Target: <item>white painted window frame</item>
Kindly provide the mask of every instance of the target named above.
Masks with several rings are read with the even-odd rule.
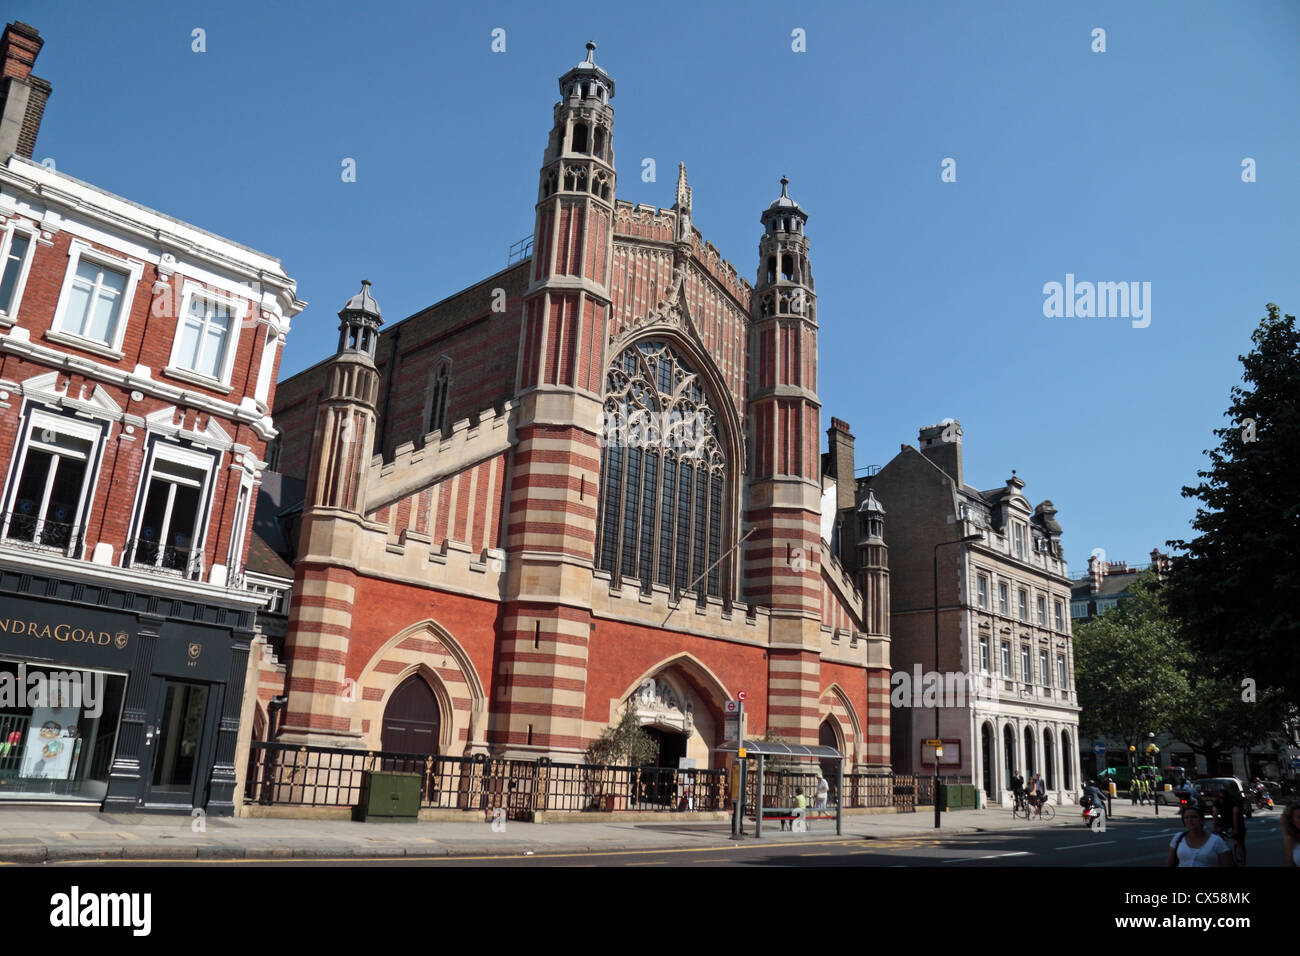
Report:
[[[28,245],[14,288],[13,297],[8,309],[0,309],[0,326],[7,326],[15,323],[39,238],[39,231],[30,227],[22,226],[11,220],[4,228],[3,234],[0,238],[0,279],[7,263],[15,234],[21,234],[28,239]]]
[[[39,430],[48,430],[91,442],[91,446],[87,459],[87,469],[83,481],[74,526],[84,527],[97,482],[104,433],[102,427],[93,423],[59,415],[38,407],[32,409],[24,425],[20,440],[21,450],[15,459],[2,499],[4,511],[0,518],[5,526],[0,534],[0,544],[7,540],[9,514],[13,507],[13,500],[25,469],[27,458],[33,442],[33,435]],[[48,498],[50,479],[47,478],[46,494]]]
[[[174,378],[224,390],[229,390],[240,337],[240,332],[249,310],[249,302],[210,290],[191,280],[186,280],[183,285],[181,305],[176,316],[172,350],[163,374]],[[179,355],[182,327],[186,321],[192,303],[196,298],[210,305],[222,305],[229,308],[231,317],[228,341],[222,361],[219,377],[213,377],[181,364]],[[200,338],[201,345],[203,340],[202,332]]]
[[[202,559],[206,552],[206,539],[210,524],[214,479],[220,464],[220,457],[196,451],[160,439],[154,441],[150,450],[148,467],[142,474],[141,484],[137,490],[135,510],[130,527],[131,531],[123,556],[129,567],[156,570],[166,570],[137,561],[136,556],[150,486],[155,476],[159,460],[203,471],[205,475],[200,489],[198,510],[192,540],[197,543],[191,550],[199,555],[199,580],[203,572]]]
[[[231,580],[243,570],[242,554],[247,538],[247,533],[252,513],[254,497],[253,476],[245,473],[241,478],[236,494],[236,503],[227,563]]]
[[[69,247],[69,261],[50,330],[45,333],[46,338],[119,360],[123,357],[122,347],[137,289],[143,274],[144,262],[107,253],[93,247],[83,240],[73,239]],[[64,325],[78,266],[83,258],[104,267],[127,273],[127,278],[121,298],[112,340],[108,343],[67,331]]]

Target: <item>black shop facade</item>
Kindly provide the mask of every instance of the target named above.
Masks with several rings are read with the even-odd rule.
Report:
[[[236,779],[234,761],[249,649],[259,597],[191,581],[155,581],[129,570],[69,561],[61,568],[0,555],[0,812],[11,805],[97,805],[106,812],[174,812],[232,815]]]

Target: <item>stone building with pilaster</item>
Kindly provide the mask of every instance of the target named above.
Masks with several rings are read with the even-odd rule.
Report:
[[[935,751],[924,742],[935,737],[935,712],[939,713],[940,775],[978,786],[992,804],[1008,800],[1011,773],[1041,773],[1055,802],[1071,799],[1079,789],[1078,705],[1069,614],[1071,585],[1062,547],[1062,529],[1050,499],[1031,505],[1014,470],[1003,486],[981,491],[964,481],[961,423],[951,420],[920,429],[918,447],[906,445],[877,473],[859,481],[859,502],[875,498],[888,514],[882,537],[889,547],[895,700],[892,712],[892,752],[895,770],[933,775]],[[965,695],[936,695],[933,701],[915,689],[916,678],[932,672],[943,675],[945,689],[954,692],[966,677]],[[934,656],[937,594],[938,659]]]

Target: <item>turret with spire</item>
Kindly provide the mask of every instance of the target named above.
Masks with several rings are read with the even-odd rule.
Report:
[[[816,310],[804,228],[808,215],[788,194],[789,179],[781,177],[781,194],[761,214],[758,279],[751,298],[750,353],[754,361],[745,413],[753,449],[749,500],[762,506],[745,550],[746,597],[771,609],[773,649],[770,653],[770,730],[793,742],[816,744],[818,739],[817,698],[809,683],[821,645],[820,512],[821,508],[820,405],[817,393],[817,339]],[[792,691],[791,678],[802,674],[809,687]]]

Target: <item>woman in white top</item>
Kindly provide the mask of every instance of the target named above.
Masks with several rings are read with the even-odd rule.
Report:
[[[1185,832],[1177,836],[1171,841],[1166,866],[1196,867],[1233,866],[1232,853],[1226,842],[1219,835],[1208,832],[1205,828],[1203,812],[1196,806],[1184,807],[1182,816]]]
[[[1285,808],[1281,821],[1284,838],[1284,865],[1290,867],[1300,867],[1300,803],[1291,803]]]

